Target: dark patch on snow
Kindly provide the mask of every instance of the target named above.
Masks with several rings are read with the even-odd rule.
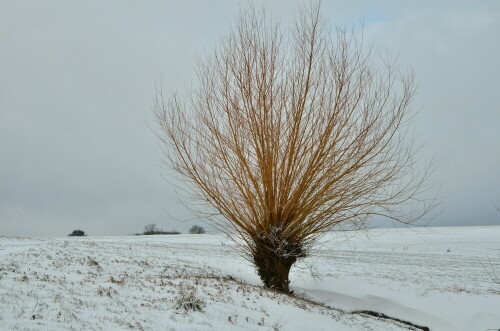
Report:
[[[412,327],[425,331],[430,331],[429,327],[423,326],[418,325],[413,323],[389,316],[378,312],[366,310],[361,310],[359,311],[354,311],[351,313],[356,314],[363,314],[373,316],[378,318],[385,319],[393,320]]]

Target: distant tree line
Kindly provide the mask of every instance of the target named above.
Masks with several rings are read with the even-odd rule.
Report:
[[[176,235],[181,233],[175,230],[169,231],[165,231],[162,229],[158,228],[156,224],[149,224],[145,226],[142,235],[161,235],[159,234]]]
[[[134,235],[158,235],[162,234],[167,235],[176,235],[181,233],[179,232],[174,229],[171,231],[165,231],[162,229],[158,228],[156,224],[149,224],[144,227],[144,229],[142,233],[137,233]],[[196,225],[194,225],[189,231],[190,234],[204,234],[205,232],[204,228],[200,226]],[[83,230],[74,230],[72,233],[68,234],[68,236],[87,236]]]

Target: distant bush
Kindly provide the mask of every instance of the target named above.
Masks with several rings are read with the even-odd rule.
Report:
[[[205,232],[204,228],[200,226],[194,225],[189,231],[190,234],[204,234]]]
[[[85,232],[81,230],[74,230],[73,232],[68,235],[69,236],[86,236]]]
[[[156,224],[149,224],[144,227],[143,235],[157,235],[164,234],[173,235],[180,234],[180,232],[174,231],[176,230],[168,231],[164,231],[156,226]]]

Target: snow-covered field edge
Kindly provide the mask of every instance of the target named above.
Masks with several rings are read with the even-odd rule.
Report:
[[[376,312],[436,330],[482,330],[500,328],[500,285],[493,282],[488,271],[500,269],[500,227],[456,227],[458,228],[392,229],[369,230],[367,234],[351,234],[348,238],[334,234],[323,243],[314,256],[303,261],[292,271],[291,278],[296,298],[263,289],[252,266],[236,254],[224,237],[216,235],[202,235],[63,238],[0,238],[0,329],[16,330],[49,329],[85,329],[108,330],[134,328],[146,330],[301,330],[406,330],[415,328],[401,322],[352,312],[367,310]],[[185,310],[183,304],[194,298],[198,310]]]

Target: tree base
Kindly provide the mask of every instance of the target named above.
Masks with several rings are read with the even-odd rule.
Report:
[[[254,244],[252,248],[252,257],[258,273],[266,288],[272,289],[291,294],[289,286],[289,273],[292,266],[298,258],[305,257],[305,253],[303,244],[284,234],[280,227],[274,227],[268,231],[260,234],[254,238]]]
[[[296,262],[297,258],[295,257],[282,258],[272,257],[259,256],[255,255],[254,258],[254,262],[257,269],[258,273],[266,288],[272,289],[286,293],[290,293],[289,284],[290,284],[289,277],[289,272],[292,265]]]

